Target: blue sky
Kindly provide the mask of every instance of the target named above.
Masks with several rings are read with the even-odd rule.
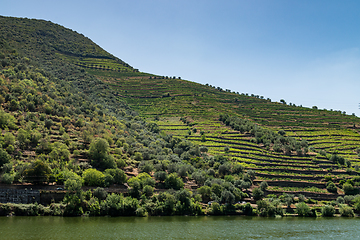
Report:
[[[261,95],[274,101],[284,99],[289,103],[311,107],[315,105],[322,109],[331,109],[345,111],[349,114],[354,113],[360,117],[359,103],[360,99],[358,92],[360,88],[360,13],[360,1],[304,0],[236,0],[158,0],[78,1],[0,0],[0,15],[33,18],[49,20],[79,32],[90,38],[103,48],[141,71],[167,76],[180,76],[185,79],[201,83],[206,83],[239,92]]]

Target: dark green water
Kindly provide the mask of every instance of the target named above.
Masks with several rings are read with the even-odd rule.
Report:
[[[303,218],[271,218],[249,217],[234,217],[230,216],[218,217],[182,217],[150,217],[146,218],[126,217],[111,218],[109,217],[80,217],[74,218],[52,217],[0,217],[0,239],[360,239],[360,218],[319,218],[315,219]]]

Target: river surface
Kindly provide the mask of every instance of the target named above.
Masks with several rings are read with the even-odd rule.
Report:
[[[297,218],[293,217],[277,218],[246,217],[236,216],[212,216],[190,217],[183,216],[165,217],[148,217],[144,218],[134,217],[78,217],[74,218],[54,217],[21,217],[0,217],[0,239],[63,239],[172,239],[317,239],[360,239],[360,218]]]

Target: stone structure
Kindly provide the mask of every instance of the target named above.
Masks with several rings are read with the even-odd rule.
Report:
[[[24,204],[37,203],[35,202],[40,203],[40,194],[39,190],[34,190],[30,188],[30,189],[24,188],[26,189],[0,189],[0,203],[20,203]]]

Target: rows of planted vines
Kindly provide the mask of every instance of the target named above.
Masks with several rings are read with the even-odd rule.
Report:
[[[159,125],[163,130],[169,132],[165,129],[171,129],[171,133],[177,134],[176,128],[170,126],[181,126],[181,128],[188,127],[187,139],[207,148],[210,155],[223,155],[229,158],[234,162],[238,162],[245,168],[254,170],[258,174],[257,179],[269,182],[270,187],[268,191],[278,191],[295,192],[299,191],[307,193],[328,193],[324,182],[323,188],[309,187],[306,188],[292,187],[292,182],[297,181],[301,181],[304,183],[312,184],[321,182],[326,176],[331,177],[335,182],[351,176],[344,173],[341,177],[334,175],[335,171],[343,169],[342,167],[319,154],[305,155],[298,155],[294,153],[287,155],[275,152],[251,141],[252,136],[245,132],[243,133],[231,131],[229,127],[219,121],[217,124],[203,124],[201,120],[185,125],[186,121],[178,121],[172,125],[160,118]],[[288,185],[287,187],[272,186],[274,179]],[[207,129],[203,132],[199,129]],[[179,132],[184,130],[178,130]]]
[[[121,77],[123,76],[104,77],[99,74],[99,78],[109,83],[121,96],[126,98],[127,103],[143,117],[156,122],[161,130],[174,136],[183,137],[203,147],[208,155],[217,156],[223,156],[234,162],[238,162],[248,169],[252,169],[256,172],[259,179],[276,178],[287,181],[290,187],[295,178],[306,182],[329,181],[330,176],[335,183],[352,176],[359,171],[360,136],[358,132],[360,122],[358,118],[339,111],[311,109],[285,102],[279,103],[274,102],[261,96],[235,92],[219,87],[194,83],[171,76]],[[326,191],[325,185],[320,191]],[[340,186],[338,193],[342,192]]]

